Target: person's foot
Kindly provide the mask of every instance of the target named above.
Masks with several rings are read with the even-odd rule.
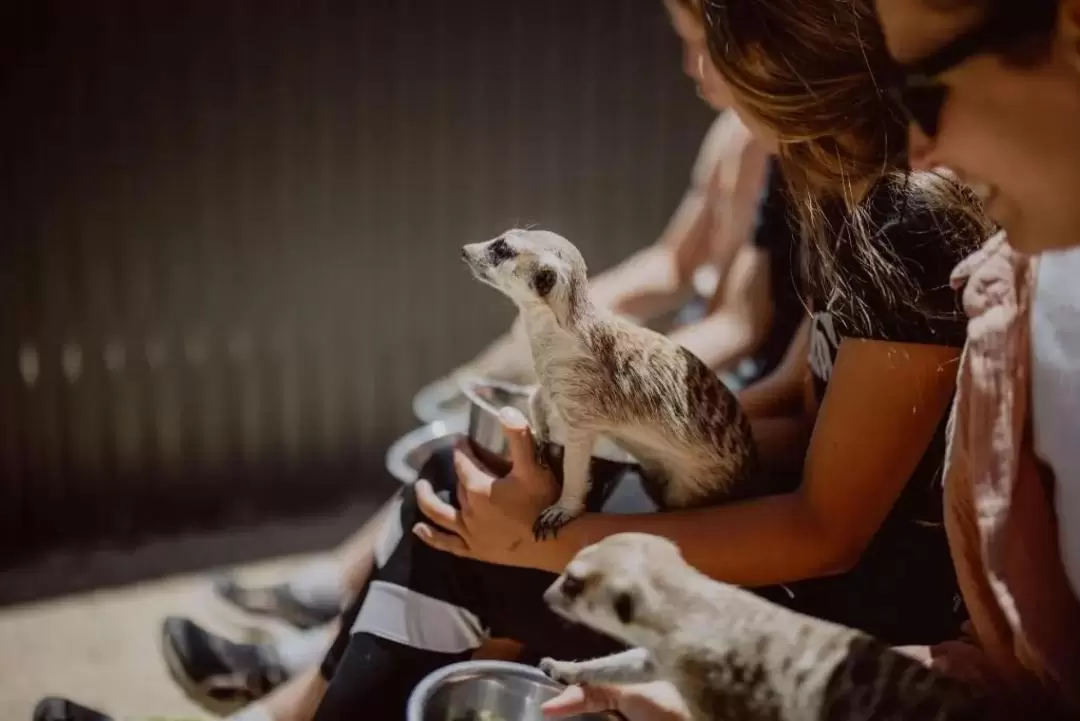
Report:
[[[113,717],[107,715],[63,698],[55,697],[46,697],[37,703],[33,712],[32,721],[113,721]],[[195,719],[183,719],[179,717],[153,716],[142,721],[195,721]]]
[[[33,712],[32,721],[113,721],[111,717],[63,698],[55,697],[46,697],[37,703]]]
[[[273,647],[254,644],[239,644],[209,633],[188,619],[169,617],[162,624],[162,650],[170,674],[192,700],[212,712],[223,715],[233,712],[264,696],[287,679],[288,675],[277,660]]]
[[[306,603],[295,596],[288,584],[279,584],[267,587],[243,587],[230,575],[222,575],[213,579],[212,586],[215,595],[248,613],[278,618],[298,628],[305,630],[326,624],[336,617],[340,610],[337,606],[323,606]]]

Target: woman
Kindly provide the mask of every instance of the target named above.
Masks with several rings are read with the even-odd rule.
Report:
[[[425,672],[466,656],[489,633],[519,638],[536,654],[581,657],[613,650],[609,641],[555,622],[540,603],[540,592],[578,549],[602,536],[630,529],[675,539],[690,562],[714,577],[753,587],[771,587],[767,594],[801,610],[865,628],[893,642],[915,643],[948,636],[957,626],[956,588],[939,519],[943,434],[964,327],[948,277],[950,268],[989,231],[967,197],[948,178],[895,172],[905,133],[904,121],[888,97],[878,92],[865,63],[887,65],[884,43],[865,2],[741,2],[738,16],[717,5],[708,8],[713,56],[745,122],[778,153],[809,242],[813,321],[802,334],[813,382],[805,404],[802,391],[808,363],[793,353],[772,378],[742,393],[765,458],[798,455],[802,460],[797,489],[781,496],[704,510],[632,515],[586,514],[563,529],[555,541],[532,542],[530,523],[554,494],[554,480],[531,462],[529,435],[518,419],[507,418],[514,471],[500,479],[464,450],[456,456],[456,478],[446,458],[435,458],[387,531],[380,566],[351,627],[327,662],[330,686],[316,719],[341,719],[360,708],[400,713],[401,695]],[[705,86],[720,79],[706,61]],[[456,497],[460,511],[437,494]]]
[[[964,597],[971,612],[972,637],[932,649],[934,662],[941,668],[977,681],[1023,709],[1016,716],[1052,718],[1052,712],[1034,712],[1040,702],[1067,708],[1072,717],[1080,714],[1080,458],[1075,441],[1080,410],[1080,331],[1076,322],[1080,299],[1080,191],[1080,0],[1045,0],[1022,4],[998,0],[964,0],[944,5],[916,0],[877,0],[880,19],[892,53],[902,66],[896,94],[909,106],[912,165],[946,164],[986,190],[988,212],[1008,232],[1008,245],[998,238],[955,272],[958,279],[970,277],[964,297],[972,319],[964,362],[961,366],[946,497],[947,529]]]

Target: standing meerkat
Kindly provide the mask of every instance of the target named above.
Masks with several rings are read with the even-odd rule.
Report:
[[[959,680],[947,677],[863,633],[791,611],[737,587],[713,581],[687,564],[673,542],[647,534],[627,533],[612,536],[579,552],[543,597],[557,614],[606,634],[632,647],[622,653],[582,662],[541,661],[541,669],[553,679],[568,684],[619,684],[666,680],[676,687],[696,720],[719,721],[988,721],[988,704]]]
[[[539,384],[529,401],[532,428],[540,450],[552,439],[552,427],[564,429],[563,484],[559,500],[540,515],[533,528],[538,539],[554,533],[583,511],[589,484],[590,458],[597,439],[604,435],[634,457],[642,468],[644,486],[661,508],[686,508],[761,494],[765,489],[754,483],[757,459],[749,423],[733,394],[701,360],[667,337],[629,322],[593,305],[589,297],[586,265],[578,249],[568,240],[550,231],[514,229],[492,240],[465,245],[461,254],[476,278],[506,294],[518,307],[529,342]]]

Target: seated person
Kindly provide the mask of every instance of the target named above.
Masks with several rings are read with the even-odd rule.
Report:
[[[876,0],[888,46],[906,74],[929,73],[934,83],[898,93],[909,102],[911,162],[916,168],[945,164],[982,189],[988,214],[1004,226],[1008,243],[997,237],[955,272],[957,283],[967,281],[965,304],[971,316],[968,346],[962,366],[946,489],[946,525],[965,601],[971,612],[970,636],[929,650],[935,664],[992,690],[1017,718],[1080,718],[1080,456],[1077,452],[1080,411],[1080,190],[1080,1],[1048,0],[1030,3],[987,0],[943,4],[920,0]]]

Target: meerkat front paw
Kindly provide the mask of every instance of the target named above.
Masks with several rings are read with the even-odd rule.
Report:
[[[534,458],[537,465],[541,468],[549,471],[553,466],[550,453],[550,447],[546,440],[545,440],[534,434],[533,438],[534,450]]]
[[[539,665],[539,669],[550,678],[555,681],[567,685],[571,685],[581,683],[580,664],[573,662],[559,661],[549,658],[543,658]]]
[[[558,530],[582,513],[584,503],[580,503],[570,507],[560,502],[544,510],[537,519],[533,526],[534,538],[539,541],[544,540],[549,536],[553,538],[557,535]]]

